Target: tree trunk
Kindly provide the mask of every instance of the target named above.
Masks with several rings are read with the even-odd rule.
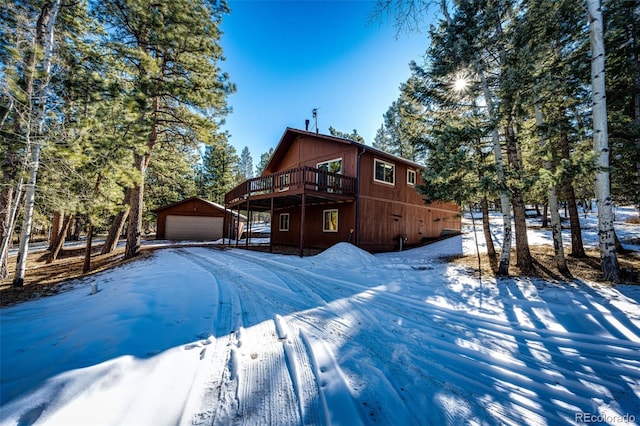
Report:
[[[101,251],[101,254],[107,254],[112,252],[116,249],[119,239],[122,234],[126,221],[130,211],[130,206],[128,204],[124,206],[124,209],[115,216],[110,227],[109,232],[106,239]]]
[[[19,209],[22,204],[24,191],[23,188],[23,177],[26,171],[26,160],[14,149],[10,148],[7,152],[6,159],[6,168],[3,164],[3,188],[0,194],[2,210],[0,214],[0,239],[1,243],[0,248],[0,279],[6,279],[9,277],[8,266],[8,252],[11,245],[17,220]],[[14,126],[14,130],[16,134],[20,134],[20,121],[18,118]]]
[[[501,277],[508,277],[509,269],[512,239],[511,226],[511,206],[504,173],[504,166],[501,147],[499,130],[496,127],[492,132],[492,142],[494,154],[498,186],[499,188],[501,208],[503,224],[503,239],[502,250],[496,276]],[[495,112],[493,104],[493,99],[484,72],[480,71],[480,74],[484,97],[487,104],[488,110],[491,118],[495,120]]]
[[[496,274],[498,270],[498,262],[497,255],[493,241],[491,232],[490,227],[489,214],[488,201],[486,197],[487,196],[483,196],[480,202],[480,206],[482,214],[482,221],[483,231],[485,239],[487,250],[487,254],[490,264],[493,273]]]
[[[627,254],[633,251],[631,250],[625,249],[617,236],[617,234],[614,229],[614,239],[616,250],[617,253],[622,254]]]
[[[48,250],[51,251],[55,245],[63,222],[64,213],[56,211],[57,212],[53,212],[49,235],[49,245]]]
[[[562,184],[566,201],[566,205],[570,222],[572,249],[571,257],[585,258],[586,256],[582,239],[580,220],[579,215],[574,188],[572,183],[573,177],[570,173],[565,173]],[[568,162],[570,162],[571,154],[569,139],[566,132],[561,132],[560,139],[561,157]]]
[[[11,211],[14,186],[9,185],[0,192],[0,241],[2,241],[2,249],[0,259],[0,279],[5,279],[9,276],[7,263],[9,242],[11,238]]]
[[[87,233],[86,246],[83,267],[83,272],[84,274],[88,273],[91,269],[91,254],[92,248],[93,230],[93,226],[90,219],[88,221],[88,226]]]
[[[543,209],[542,228],[547,228],[549,225],[548,214],[549,216],[549,204],[548,202],[544,204]]]
[[[587,6],[590,20],[589,24],[592,55],[591,71],[593,128],[594,150],[597,156],[596,162],[598,167],[595,185],[598,212],[599,245],[602,270],[605,280],[616,282],[620,279],[620,270],[615,248],[615,242],[613,222],[612,200],[610,192],[609,156],[605,78],[605,50],[603,36],[603,21],[600,0],[587,0]]]
[[[57,259],[58,255],[64,244],[69,227],[73,218],[73,214],[70,214],[65,217],[61,230],[60,230],[55,243],[47,259],[46,263],[50,264]]]
[[[73,225],[73,231],[71,236],[71,240],[74,241],[79,241],[86,222],[86,218],[85,215],[81,214],[76,214],[74,218]]]
[[[523,274],[530,274],[533,270],[533,260],[530,253],[528,242],[525,206],[521,190],[516,184],[512,191],[512,202],[515,228],[516,248],[516,264]],[[510,117],[508,117],[505,129],[505,135],[508,161],[517,175],[523,172],[523,168],[518,154],[517,143]]]
[[[139,180],[136,184],[130,191],[130,209],[128,221],[127,236],[125,252],[125,260],[134,257],[138,252],[140,248],[140,239],[142,224],[143,198],[144,194],[144,174],[147,166],[148,156],[138,154],[134,154],[134,160],[136,169],[140,174]]]
[[[562,234],[561,219],[558,210],[558,204],[555,181],[550,183],[548,194],[548,203],[545,203],[544,216],[544,220],[546,223],[547,207],[551,210],[551,219],[552,235],[554,250],[554,258],[558,271],[565,276],[570,276],[570,272],[567,266],[562,238]],[[543,151],[546,151],[544,166],[549,173],[553,174],[554,170],[552,162],[549,156],[555,158],[553,151],[553,147],[549,145],[549,139],[545,136],[540,139],[539,144]],[[544,124],[544,119],[542,111],[536,103],[535,108],[536,127],[543,128]]]
[[[30,88],[27,92],[31,110],[28,115],[35,109],[35,127],[31,122],[31,118],[27,120],[25,139],[28,155],[30,159],[28,170],[28,182],[26,186],[23,219],[20,242],[17,258],[16,270],[13,282],[13,287],[23,287],[26,270],[26,264],[34,212],[36,184],[42,146],[42,137],[46,116],[46,96],[53,53],[54,37],[54,27],[61,4],[61,0],[56,0],[53,4],[44,6],[38,22],[47,22],[42,32],[42,25],[38,25],[38,32],[36,40],[44,39],[44,56],[41,64],[45,74],[42,80],[41,86],[34,90],[33,84],[36,73],[36,56],[31,60],[29,74]],[[34,93],[38,93],[39,99],[35,102]]]
[[[37,140],[33,146],[29,170],[29,180],[26,186],[25,200],[20,241],[16,262],[16,269],[13,284],[14,287],[23,287],[26,270],[27,255],[33,222],[33,215],[35,203],[35,191],[41,147],[41,141]],[[29,134],[27,137],[27,146],[32,144]]]
[[[632,40],[633,45],[632,54],[632,61],[635,72],[634,85],[634,122],[636,129],[640,129],[640,59],[638,53],[638,29],[640,29],[639,25],[633,25]],[[635,200],[637,210],[640,214],[640,155],[636,162],[637,176]],[[634,22],[638,23],[638,18],[637,13],[640,12],[640,8],[637,7],[630,10],[634,18]],[[636,151],[640,153],[640,131],[639,131],[635,140]]]
[[[562,238],[561,219],[558,210],[558,206],[556,190],[556,186],[552,184],[549,189],[549,207],[551,211],[551,221],[554,251],[554,258],[558,271],[563,275],[567,277],[571,277],[571,274],[566,263]]]

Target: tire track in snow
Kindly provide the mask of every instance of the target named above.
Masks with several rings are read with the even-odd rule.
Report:
[[[605,337],[542,329],[496,318],[480,317],[450,309],[427,304],[420,300],[388,292],[345,280],[329,278],[298,268],[234,253],[232,258],[254,265],[242,270],[264,270],[264,263],[271,263],[278,266],[277,279],[290,288],[307,288],[300,296],[316,301],[320,298],[330,304],[297,313],[293,317],[318,331],[318,335],[330,338],[331,330],[344,336],[335,342],[348,340],[351,335],[369,341],[394,341],[396,333],[411,333],[416,330],[415,344],[419,351],[405,351],[406,362],[413,366],[411,372],[416,374],[416,369],[437,373],[425,375],[425,380],[435,380],[443,374],[437,374],[438,370],[447,370],[445,377],[456,377],[458,389],[479,389],[490,395],[497,389],[508,395],[516,413],[528,413],[522,418],[549,417],[555,409],[557,421],[576,407],[592,407],[590,387],[604,386],[614,391],[616,386],[608,380],[579,370],[586,363],[587,368],[607,369],[610,374],[631,374],[631,380],[637,377],[637,356],[633,355],[638,344]],[[409,395],[402,392],[403,383],[411,383],[410,373],[391,368],[377,374],[380,381],[388,381],[401,399],[409,401],[420,409],[426,402],[418,395]],[[536,393],[552,394],[568,406],[564,412],[553,402],[535,397]],[[587,360],[583,357],[566,358],[559,350],[576,350],[578,354],[584,349],[594,358]],[[393,359],[393,349],[377,348],[371,356],[381,359]],[[566,360],[558,364],[539,359],[535,351],[548,357]],[[380,319],[389,320],[391,314],[397,318],[395,329],[388,328]],[[352,313],[356,320],[345,320],[339,311]],[[369,324],[356,330],[348,329],[358,322]],[[617,367],[612,361],[612,355],[616,357]],[[518,385],[525,383],[529,390]],[[314,349],[308,349],[311,357]]]
[[[284,342],[279,337],[281,331],[277,331],[277,318],[272,314],[280,305],[275,301],[259,292],[260,285],[255,286],[256,277],[269,273],[262,267],[254,274],[239,273],[237,267],[230,271],[227,260],[218,251],[190,251],[181,253],[193,263],[216,277],[221,293],[229,293],[225,297],[231,296],[238,302],[230,305],[232,310],[223,317],[237,318],[237,326],[231,331],[227,347],[223,350],[228,354],[219,397],[210,402],[219,406],[210,422],[216,424],[238,423],[243,424],[302,424],[321,424],[322,420],[318,390],[309,360],[300,349],[302,345],[299,338],[290,333]],[[222,327],[217,329],[221,333],[229,333]],[[282,296],[282,291],[275,291],[275,295]],[[233,394],[235,401],[229,401]],[[292,349],[288,349],[285,345],[290,345]]]
[[[215,423],[216,416],[227,417],[225,413],[218,413],[217,407],[237,406],[236,402],[228,400],[224,384],[229,375],[228,366],[231,356],[230,346],[237,326],[237,314],[240,304],[235,292],[229,290],[225,283],[217,279],[217,273],[201,263],[194,262],[189,251],[185,249],[177,249],[175,252],[209,274],[217,289],[217,308],[214,314],[213,329],[215,334],[211,338],[214,342],[200,357],[207,365],[205,377],[199,385],[199,400],[198,407],[192,419],[183,419],[182,424],[206,425]]]
[[[392,311],[402,320],[422,329],[433,330],[429,335],[420,335],[422,342],[416,342],[423,352],[433,354],[432,359],[414,357],[414,362],[434,368],[444,368],[435,361],[445,359],[465,373],[451,370],[447,373],[456,376],[469,388],[483,388],[490,394],[495,391],[484,384],[489,381],[513,396],[512,402],[525,412],[538,414],[543,418],[559,408],[554,402],[535,398],[531,388],[545,396],[551,388],[558,399],[575,405],[557,413],[559,422],[575,408],[592,408],[593,388],[604,387],[610,390],[621,390],[620,386],[609,379],[610,375],[630,376],[628,380],[640,380],[638,351],[640,343],[601,336],[531,327],[512,321],[482,317],[428,304],[418,300],[378,290],[345,280],[317,276],[312,272],[277,262],[273,262],[280,270],[278,276],[285,282],[295,281],[314,289],[325,300],[338,297],[345,297],[364,319],[368,316],[368,326],[375,325],[379,320],[372,312],[371,305],[383,312]],[[332,327],[345,331],[345,325],[337,318],[326,319],[323,326],[319,326],[317,317],[307,321],[309,325],[323,332]],[[379,326],[377,333],[392,339],[396,336]],[[607,378],[592,374],[593,368],[607,372]],[[521,389],[517,383],[526,383],[530,389]],[[578,352],[575,357],[566,356],[568,351]],[[579,355],[582,351],[589,354],[589,359]],[[295,316],[304,321],[304,316]],[[489,343],[489,348],[482,346]]]
[[[297,396],[302,422],[304,424],[312,424],[321,423],[326,424],[326,418],[320,411],[320,392],[316,383],[316,377],[310,367],[311,365],[306,348],[302,340],[298,329],[294,328],[294,332],[284,317],[276,315],[274,319],[279,340],[282,341],[287,363],[287,368]]]

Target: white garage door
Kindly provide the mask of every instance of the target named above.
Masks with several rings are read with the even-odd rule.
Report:
[[[175,240],[216,240],[222,238],[223,232],[223,217],[217,217],[187,216],[167,215],[165,223],[165,238]]]

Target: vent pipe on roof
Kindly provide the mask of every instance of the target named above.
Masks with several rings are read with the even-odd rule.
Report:
[[[310,121],[311,120],[307,119],[305,121],[305,131],[309,132],[307,131],[309,131],[309,127]]]

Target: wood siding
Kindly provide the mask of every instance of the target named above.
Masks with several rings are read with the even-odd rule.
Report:
[[[356,176],[357,172],[357,149],[352,145],[345,143],[324,140],[311,136],[298,136],[292,143],[290,148],[284,155],[280,162],[271,165],[271,172],[288,169],[295,167],[306,166],[316,168],[317,164],[326,161],[341,158],[343,167],[342,174],[350,176]]]
[[[355,201],[343,200],[316,200],[317,204],[307,205],[305,210],[304,247],[326,248],[338,242],[351,241],[364,249],[372,251],[386,251],[398,248],[400,236],[404,237],[403,244],[408,246],[417,245],[440,237],[449,232],[460,232],[461,220],[458,206],[453,203],[438,202],[426,205],[421,194],[416,191],[415,185],[421,183],[420,165],[382,152],[374,148],[333,136],[319,135],[294,129],[287,129],[284,134],[263,174],[264,178],[275,178],[278,172],[301,167],[317,168],[319,163],[340,159],[342,163],[341,175],[357,178],[357,188]],[[272,219],[272,245],[300,245],[301,206],[299,200],[297,205],[291,203],[286,207],[276,210]],[[376,181],[374,175],[376,159],[394,166],[394,184]],[[339,222],[338,232],[323,232],[323,210],[338,208]],[[284,192],[268,191],[264,194],[250,196],[277,199],[294,195],[293,187]],[[289,213],[289,231],[279,231],[279,217],[281,213]],[[240,187],[230,192],[225,199],[228,205],[232,205],[243,198],[234,195],[234,191],[247,191]],[[309,199],[314,189],[304,187],[294,194],[301,200],[304,193]],[[415,183],[408,183],[408,170],[415,171]]]
[[[359,199],[361,209],[358,243],[362,248],[372,251],[392,250],[399,247],[399,236],[406,237],[404,244],[411,246],[420,244],[431,239],[435,239],[450,231],[457,232],[461,230],[461,220],[458,207],[453,203],[438,202],[426,205],[422,196],[407,180],[407,170],[416,171],[416,183],[421,184],[420,171],[411,165],[378,155],[374,152],[365,152],[361,157],[359,185],[360,190]],[[376,158],[395,167],[395,180],[393,184],[378,182],[374,179],[374,166]]]
[[[350,235],[352,230],[355,230],[355,203],[332,203],[310,206],[306,206],[305,213],[305,228],[304,232],[305,238],[304,242],[306,247],[315,248],[325,248],[340,242],[353,241],[354,235]],[[274,217],[272,220],[272,244],[297,246],[299,244],[301,213],[301,209],[299,206],[293,208],[278,210],[274,213]],[[323,211],[332,209],[338,210],[338,232],[323,232]],[[288,231],[279,231],[279,216],[284,213],[288,213],[290,226]]]

